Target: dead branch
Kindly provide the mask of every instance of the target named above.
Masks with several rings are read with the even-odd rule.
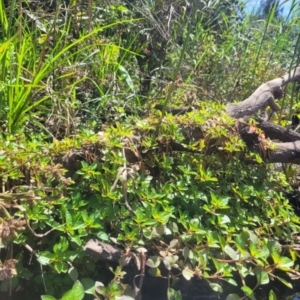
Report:
[[[87,243],[84,248],[84,251],[90,255],[91,256],[99,260],[106,261],[119,262],[120,259],[124,251],[120,249],[111,245],[101,242],[100,241],[91,239]]]
[[[283,86],[291,82],[300,82],[300,67],[296,67],[295,69],[281,77],[267,82],[258,87],[255,91],[250,97],[239,103],[231,103],[227,104],[226,108],[226,112],[231,116],[235,118],[242,118],[246,116],[251,116],[260,110],[264,110],[269,106],[273,111],[277,111],[280,109],[275,102],[275,99],[281,98],[283,94]]]

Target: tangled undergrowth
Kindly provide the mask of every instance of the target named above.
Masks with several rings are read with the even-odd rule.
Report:
[[[266,20],[245,12],[242,1],[204,1],[197,5],[183,1],[52,1],[52,6],[46,7],[39,1],[8,1],[0,0],[0,48],[1,68],[0,91],[0,177],[2,191],[0,195],[0,291],[20,296],[17,291],[29,289],[31,299],[81,299],[91,297],[98,299],[140,299],[149,274],[166,282],[165,297],[178,300],[189,295],[181,294],[178,282],[199,279],[207,285],[210,294],[227,299],[254,299],[258,289],[274,280],[292,289],[293,279],[299,279],[299,219],[286,196],[298,185],[296,178],[297,168],[290,164],[266,165],[259,155],[248,150],[235,129],[235,121],[224,112],[225,103],[246,99],[261,82],[281,75],[299,59],[299,44],[297,9],[293,0],[289,17],[276,16],[274,7]],[[287,127],[290,115],[297,113],[298,86],[285,90],[286,95],[280,100],[281,110],[272,120]],[[108,259],[103,263],[96,262],[84,249],[91,238],[120,252],[119,260]],[[188,108],[185,114],[173,115],[166,113],[168,105]],[[276,299],[276,289],[267,291],[270,300]]]

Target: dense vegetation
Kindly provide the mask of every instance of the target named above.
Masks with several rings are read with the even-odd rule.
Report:
[[[206,293],[229,300],[240,299],[256,299],[259,288],[273,280],[292,289],[294,279],[299,279],[297,234],[300,230],[297,208],[292,206],[289,197],[298,186],[297,165],[288,163],[270,164],[261,155],[248,149],[235,127],[236,121],[225,112],[226,103],[243,101],[263,82],[280,76],[299,64],[300,19],[298,1],[291,0],[290,10],[283,16],[277,1],[267,1],[259,10],[246,13],[244,1],[124,0],[105,1],[95,0],[44,1],[0,0],[0,144],[0,177],[2,190],[0,198],[0,290],[7,295],[17,295],[17,299],[55,299],[139,299],[151,275],[162,279],[168,299],[188,299],[189,294],[180,290],[182,282],[198,279],[208,288]],[[290,120],[299,113],[299,86],[295,84],[286,88],[284,95],[277,103],[282,109],[271,117],[274,123],[290,128]],[[95,239],[122,252],[119,260],[96,261],[84,249],[90,239]],[[265,288],[269,300],[280,299],[275,289]],[[191,129],[201,131],[203,137],[186,140]],[[168,114],[168,107],[179,107],[179,114]],[[182,107],[188,108],[186,113],[181,114]]]

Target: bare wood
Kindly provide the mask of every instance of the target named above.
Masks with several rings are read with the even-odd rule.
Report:
[[[85,251],[90,255],[95,258],[99,260],[102,260],[115,262],[119,262],[120,259],[124,251],[120,249],[109,244],[104,243],[97,240],[90,239],[87,243],[84,248],[84,252]]]
[[[239,103],[229,103],[226,107],[226,112],[231,116],[235,118],[242,118],[246,116],[251,116],[260,110],[263,110],[269,107],[274,111],[278,111],[279,107],[276,105],[275,100],[281,98],[283,94],[282,90],[283,86],[291,82],[300,82],[300,67],[296,67],[295,69],[281,77],[267,82],[258,87],[255,91],[250,97]]]
[[[267,161],[271,163],[289,163],[300,164],[300,140],[298,141],[286,143],[274,143],[275,147],[275,150],[269,151],[268,152],[268,156]]]
[[[291,142],[295,141],[300,140],[300,133],[294,131],[273,123],[266,121],[261,118],[257,118],[255,119],[259,122],[258,127],[263,130],[266,136],[272,140],[278,140],[282,142]]]

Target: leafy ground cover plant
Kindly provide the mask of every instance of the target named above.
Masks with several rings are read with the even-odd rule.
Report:
[[[0,289],[9,293],[28,286],[34,297],[45,299],[82,299],[91,295],[98,299],[127,299],[140,297],[147,274],[167,281],[168,299],[182,299],[176,285],[180,278],[190,281],[195,278],[203,280],[215,294],[228,299],[255,299],[257,289],[273,280],[292,288],[291,278],[298,277],[298,248],[295,242],[300,223],[286,196],[294,182],[295,167],[291,165],[267,165],[259,155],[248,150],[234,127],[236,121],[225,113],[225,102],[245,99],[260,82],[279,76],[290,61],[281,52],[287,37],[295,35],[299,20],[293,18],[275,24],[272,10],[267,21],[254,20],[245,14],[239,20],[238,10],[225,14],[233,9],[229,1],[211,1],[196,7],[183,1],[129,3],[120,1],[104,4],[97,1],[71,1],[65,9],[58,0],[55,9],[45,16],[41,6],[32,7],[30,2],[14,1],[8,5],[1,0],[1,94],[0,109],[2,125],[0,159],[0,174],[2,190],[0,197],[0,230],[1,244]],[[106,264],[97,263],[83,250],[89,239],[97,239],[108,245],[119,246],[123,260]],[[293,113],[297,93],[295,87],[281,100],[282,110],[274,119],[280,124],[286,123],[285,116]],[[165,113],[168,105],[187,106],[192,110],[186,114],[173,116]],[[188,143],[183,128],[199,128],[205,135]],[[137,279],[122,269],[131,264],[137,269]],[[164,113],[152,109],[155,104],[163,105]],[[228,284],[237,287],[235,291],[227,293]],[[276,299],[275,291],[270,290],[268,299]],[[181,145],[180,151],[174,147],[174,140]],[[289,46],[297,57],[297,47]]]

